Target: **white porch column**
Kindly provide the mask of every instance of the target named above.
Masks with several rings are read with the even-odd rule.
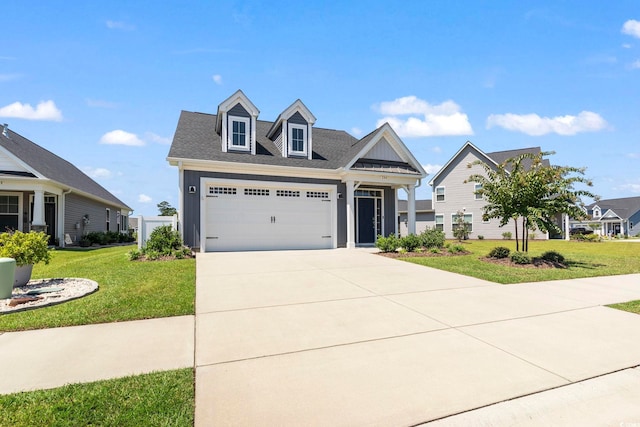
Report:
[[[564,224],[565,232],[565,240],[568,241],[570,240],[570,219],[568,214],[565,214],[564,216],[564,220],[565,226]]]
[[[408,234],[416,234],[416,222],[415,199],[415,185],[411,184],[407,186],[408,197],[407,216],[408,224],[407,222],[408,230]]]
[[[346,183],[346,200],[347,214],[347,248],[355,248],[355,211],[354,207],[355,203],[355,189],[353,180],[347,180]]]
[[[42,227],[46,225],[44,215],[44,190],[34,190],[34,196],[33,217],[32,226],[38,227]]]

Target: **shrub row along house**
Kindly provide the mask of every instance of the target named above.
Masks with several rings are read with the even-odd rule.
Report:
[[[315,127],[316,118],[300,100],[296,100],[272,121],[258,120],[259,109],[239,90],[219,105],[216,114],[182,111],[167,160],[179,170],[179,214],[186,245],[205,251],[333,248],[373,244],[377,236],[398,232],[398,189],[404,189],[408,195],[408,230],[415,233],[415,188],[427,174],[391,127],[386,123],[359,140],[344,131]]]
[[[4,125],[0,135],[0,231],[10,229],[24,231],[45,231],[50,237],[50,243],[62,246],[69,243],[77,243],[82,236],[90,232],[114,231],[119,232],[127,231],[131,208],[124,203],[77,168],[72,164],[15,132]]]

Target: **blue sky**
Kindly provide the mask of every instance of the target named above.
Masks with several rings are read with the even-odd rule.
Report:
[[[0,122],[73,163],[144,216],[157,214],[156,204],[164,200],[178,206],[177,171],[165,161],[181,110],[215,113],[218,104],[240,88],[261,111],[259,119],[272,120],[299,97],[317,118],[316,127],[342,129],[361,137],[387,120],[432,176],[468,139],[485,152],[537,146],[557,153],[549,159],[556,164],[587,167],[586,176],[594,180],[594,192],[605,198],[640,196],[640,10],[636,1],[524,1],[394,2],[382,1],[321,2],[59,1],[8,1],[2,7],[0,54]],[[431,198],[431,190],[426,183],[416,192],[419,198]]]

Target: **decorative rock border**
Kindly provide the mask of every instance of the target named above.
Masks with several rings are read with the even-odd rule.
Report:
[[[51,279],[41,279],[29,281],[26,285],[14,288],[12,298],[10,299],[0,299],[0,315],[10,313],[49,306],[77,299],[90,294],[98,290],[98,283],[90,279],[78,278],[53,278]]]

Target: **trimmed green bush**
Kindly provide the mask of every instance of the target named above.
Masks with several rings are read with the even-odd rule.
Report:
[[[152,232],[146,243],[144,251],[145,255],[149,258],[149,252],[156,252],[160,255],[172,255],[177,250],[183,248],[182,239],[179,232],[173,229],[171,225],[157,226]]]
[[[417,235],[413,234],[408,234],[410,235],[405,236],[400,239],[400,246],[409,252],[414,252],[417,248],[421,246],[421,240]]]
[[[484,240],[484,236],[483,235],[479,235],[477,236],[478,240]]]
[[[510,251],[511,250],[505,247],[495,247],[489,252],[488,257],[493,258],[500,259],[509,257]]]
[[[466,252],[466,250],[464,246],[462,245],[451,245],[448,249],[449,252],[453,254]]]
[[[502,236],[504,240],[511,240],[512,238],[512,233],[510,232],[506,232],[502,233]]]
[[[511,261],[515,263],[516,264],[523,265],[532,263],[530,257],[526,254],[522,252],[514,252],[511,256]]]
[[[391,234],[387,237],[380,235],[378,235],[375,245],[381,252],[389,253],[387,252],[395,252],[400,246],[400,241],[395,234]]]
[[[438,230],[435,227],[430,229],[428,228],[421,232],[419,236],[421,245],[422,246],[428,249],[433,248],[440,248],[444,247],[445,241],[445,232]]]
[[[33,231],[26,233],[19,231],[5,232],[0,234],[0,257],[6,257],[15,259],[17,266],[32,265],[41,262],[48,264],[51,258],[51,253],[48,247],[49,236],[43,232],[37,232]]]
[[[548,251],[544,253],[539,257],[543,260],[551,262],[560,263],[564,263],[565,261],[565,257],[559,253],[555,251]]]

